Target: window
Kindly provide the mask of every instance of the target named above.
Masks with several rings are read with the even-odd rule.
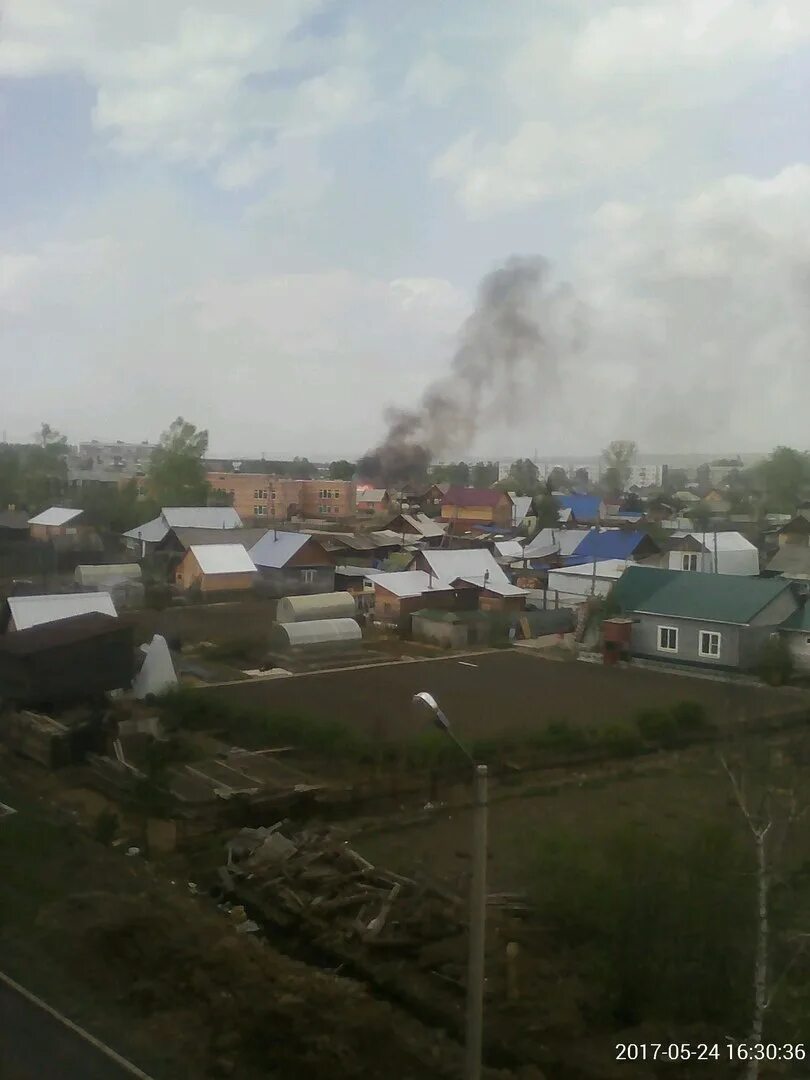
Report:
[[[302,579],[303,583],[308,584],[315,582],[316,572],[314,569],[304,569],[302,572]]]
[[[659,651],[678,652],[678,631],[676,627],[658,626],[658,647]]]
[[[702,657],[715,658],[719,658],[721,645],[721,634],[716,632],[706,631],[701,631],[699,637],[699,655]]]
[[[696,571],[697,569],[697,553],[685,553],[682,557],[682,569]]]
[[[263,516],[267,516],[267,507],[262,505],[254,505],[254,516],[258,517]]]
[[[267,499],[268,495],[267,491],[262,489],[254,490],[254,499],[257,500]]]

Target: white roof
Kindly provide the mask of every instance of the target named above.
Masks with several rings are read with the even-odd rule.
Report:
[[[250,555],[256,565],[269,568],[283,568],[303,546],[313,538],[310,534],[286,531],[268,530],[250,550]]]
[[[559,529],[543,528],[523,550],[523,557],[527,559],[538,558],[557,553],[564,556],[571,555],[590,530],[586,529]]]
[[[444,590],[452,588],[449,583],[440,581],[423,571],[415,570],[410,571],[388,572],[378,574],[371,580],[376,590],[378,585],[400,598],[419,596],[432,590]]]
[[[424,537],[438,537],[443,536],[446,526],[442,526],[431,519],[423,513],[411,514],[402,513],[402,518]]]
[[[487,572],[491,583],[509,584],[509,580],[505,572],[499,565],[489,550],[482,548],[471,548],[467,549],[422,551],[421,556],[433,570],[436,577],[444,581],[452,581],[459,578],[470,579],[482,579]]]
[[[117,613],[109,592],[62,594],[10,597],[7,600],[16,630],[22,630],[76,616],[96,612],[117,618]]]
[[[612,559],[596,561],[595,566],[595,574],[597,578],[606,578],[617,579],[621,577],[629,565],[635,565],[624,560]],[[592,577],[594,573],[594,562],[589,562],[574,566],[554,568],[550,573],[559,574],[575,577]]]
[[[53,506],[28,520],[28,525],[55,526],[62,526],[75,519],[83,513],[81,509]]]
[[[513,524],[520,525],[530,511],[532,502],[532,496],[517,496],[511,494],[513,505]]]
[[[357,491],[356,498],[356,502],[378,502],[382,500],[387,493],[386,489],[375,489],[372,488],[368,489]]]
[[[232,507],[199,507],[162,507],[162,517],[168,528],[216,528],[229,529],[242,527],[242,522],[239,516]]]
[[[242,544],[218,544],[216,545],[192,545],[190,551],[205,575],[257,572],[257,567]]]
[[[523,544],[517,540],[507,540],[505,541],[499,541],[494,544],[497,554],[502,557],[520,559],[523,555]]]
[[[717,551],[757,551],[756,547],[738,532],[704,532],[700,530],[685,534],[700,544],[704,544],[704,537],[706,550],[713,551],[716,545]]]
[[[169,529],[162,516],[158,516],[150,521],[128,531],[123,534],[124,537],[142,541],[149,543],[159,543],[168,533]]]

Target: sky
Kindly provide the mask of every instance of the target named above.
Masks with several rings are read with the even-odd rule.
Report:
[[[528,363],[517,385],[492,377],[499,406],[482,402],[482,424],[449,444],[457,455],[592,454],[614,438],[632,438],[646,451],[761,451],[779,443],[807,446],[805,403],[810,385],[810,6],[805,0],[513,0],[508,4],[370,0],[0,0],[0,437],[25,440],[46,420],[73,440],[156,438],[178,414],[209,430],[212,453],[355,457],[385,436],[387,407],[410,408],[446,370],[482,279],[514,255],[545,258],[553,281],[571,288],[586,330],[579,343]]]

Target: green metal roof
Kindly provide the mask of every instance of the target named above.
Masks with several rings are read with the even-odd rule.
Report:
[[[677,575],[681,575],[684,571],[642,566],[630,566],[617,581],[610,595],[622,612],[637,610],[655,592],[661,588]]]
[[[674,571],[672,578],[659,589],[650,592],[633,610],[660,615],[745,625],[773,600],[791,586],[783,579],[749,578],[735,575],[704,573],[691,571]]]

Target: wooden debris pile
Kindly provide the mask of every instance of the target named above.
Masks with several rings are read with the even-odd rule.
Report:
[[[433,884],[424,883],[374,866],[333,833],[308,831],[284,835],[282,821],[269,827],[243,829],[227,843],[228,863],[218,871],[224,894],[239,897],[247,906],[279,926],[303,925],[315,936],[337,937],[383,950],[417,952],[427,943],[459,936],[466,926],[466,903]]]

